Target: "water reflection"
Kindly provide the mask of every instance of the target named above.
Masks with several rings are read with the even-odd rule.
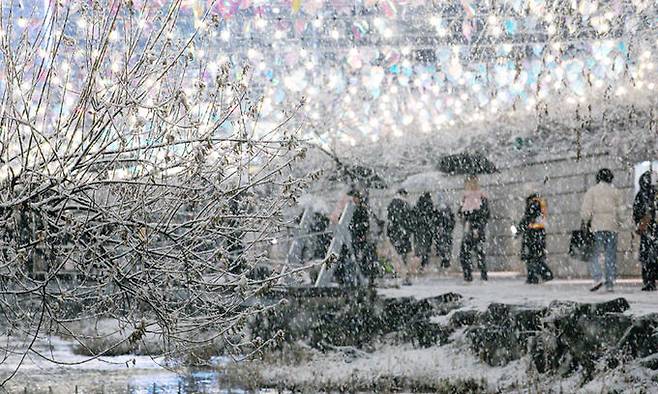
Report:
[[[184,375],[164,374],[155,376],[151,374],[143,376],[136,376],[130,379],[128,385],[128,392],[132,394],[153,394],[176,393],[184,394],[199,393],[213,394],[224,393],[240,394],[245,393],[249,393],[249,391],[233,387],[223,379],[222,375],[216,371],[200,370],[196,370]]]

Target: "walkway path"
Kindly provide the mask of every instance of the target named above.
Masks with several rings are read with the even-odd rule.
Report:
[[[402,286],[398,288],[385,288],[379,290],[380,294],[389,297],[401,297],[412,296],[418,298],[423,298],[435,296],[449,292],[457,293],[465,297],[467,306],[483,310],[491,303],[521,304],[531,306],[545,306],[554,300],[585,302],[601,302],[620,297],[625,298],[631,306],[629,313],[636,314],[658,313],[658,292],[640,292],[641,284],[640,279],[622,279],[618,281],[615,291],[610,293],[602,289],[596,292],[590,292],[591,280],[557,280],[537,285],[526,285],[523,279],[507,273],[490,274],[489,282],[483,282],[477,279],[470,283],[466,283],[459,277],[441,277],[434,275],[426,276],[416,279],[411,286]]]

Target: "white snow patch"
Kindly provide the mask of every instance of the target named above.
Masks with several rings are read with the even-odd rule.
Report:
[[[340,352],[320,353],[302,367],[285,365],[269,365],[260,372],[265,382],[293,382],[300,386],[313,387],[321,387],[331,382],[347,382],[352,378],[366,380],[374,380],[383,376],[398,376],[420,381],[434,382],[440,379],[456,380],[465,379],[485,380],[496,385],[525,381],[526,362],[522,360],[512,362],[502,368],[491,367],[481,362],[474,356],[459,345],[452,344],[444,346],[435,346],[428,348],[414,348],[410,345],[385,345],[364,357],[355,359]]]

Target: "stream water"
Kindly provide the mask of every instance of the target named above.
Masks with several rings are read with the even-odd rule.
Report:
[[[76,372],[69,371],[60,375],[50,374],[48,380],[43,376],[37,376],[33,379],[25,379],[18,375],[8,386],[8,391],[27,394],[76,393],[82,394],[89,393],[101,393],[105,394],[122,393],[139,394],[174,393],[186,394],[199,393],[217,394],[222,393],[247,393],[252,392],[234,386],[230,382],[226,382],[217,371],[207,370],[196,370],[181,374],[177,374],[169,372],[139,371],[132,371],[122,375],[100,371],[82,371]],[[259,390],[258,393],[265,393],[270,390]]]
[[[219,371],[210,367],[205,369],[187,369],[180,374],[161,367],[163,360],[146,356],[136,356],[126,355],[101,358],[78,364],[86,358],[73,352],[74,344],[56,337],[51,337],[36,342],[34,347],[38,352],[59,362],[75,365],[56,365],[37,356],[33,353],[28,353],[18,372],[0,392],[4,389],[11,393],[39,394],[43,393],[53,394],[64,393],[68,394],[101,393],[105,394],[118,393],[144,394],[175,393],[187,394],[196,393],[244,393],[248,392],[227,381],[224,375]],[[20,351],[16,351],[0,364],[0,381],[13,372],[21,357]],[[220,365],[227,360],[215,359],[212,364]],[[12,343],[12,339],[0,338],[5,343]],[[15,341],[16,349],[20,350],[20,343]]]

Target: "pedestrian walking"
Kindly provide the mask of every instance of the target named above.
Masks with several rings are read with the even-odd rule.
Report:
[[[642,268],[643,291],[655,291],[658,277],[658,226],[656,223],[656,189],[652,184],[651,175],[651,171],[647,171],[639,178],[639,190],[635,198],[633,206],[633,219],[636,226],[636,233],[640,235],[640,245],[639,258]]]
[[[377,258],[375,246],[370,237],[370,220],[371,212],[364,195],[361,191],[353,190],[348,194],[352,196],[355,207],[349,227],[352,243],[353,253],[357,264],[363,274],[369,279],[369,285],[373,286],[376,273],[376,268]]]
[[[425,191],[419,198],[413,212],[414,242],[415,253],[421,260],[421,270],[425,268],[429,263],[429,257],[431,253],[432,242],[434,237],[435,223],[434,208],[430,193]]]
[[[314,212],[312,221],[309,227],[309,232],[311,235],[312,255],[313,259],[323,259],[325,258],[332,239],[332,235],[329,231],[330,220],[328,216],[320,212]]]
[[[446,268],[450,267],[452,254],[453,240],[453,232],[455,225],[455,215],[443,196],[439,195],[435,211],[435,226],[434,239],[437,255],[440,259],[442,268]]]
[[[405,189],[400,189],[387,207],[387,235],[390,241],[401,261],[402,265],[407,266],[408,262],[408,254],[412,248],[411,237],[413,232],[412,217],[412,210],[406,198],[408,193]],[[407,269],[406,279],[404,283],[408,284],[410,280]]]
[[[460,260],[462,267],[465,281],[472,281],[473,260],[475,260],[477,266],[480,271],[481,279],[485,281],[488,279],[484,248],[486,227],[490,214],[489,204],[485,193],[480,188],[477,176],[471,175],[465,180],[465,190],[458,213],[463,225],[463,236],[460,251]]]
[[[594,249],[590,269],[594,284],[590,291],[595,291],[599,289],[605,284],[607,291],[613,291],[616,277],[616,258],[618,234],[621,220],[620,211],[622,204],[622,199],[620,191],[614,187],[612,183],[614,176],[611,170],[603,167],[596,175],[596,184],[586,191],[581,210],[581,217],[586,226],[590,227],[594,237]],[[604,280],[599,260],[602,255],[604,259],[605,278]]]
[[[518,235],[522,236],[521,259],[526,263],[527,269],[527,278],[526,283],[533,284],[537,284],[541,280],[548,281],[553,279],[553,274],[546,262],[546,244],[547,204],[546,200],[536,193],[533,193],[526,198],[524,214],[518,226]]]

